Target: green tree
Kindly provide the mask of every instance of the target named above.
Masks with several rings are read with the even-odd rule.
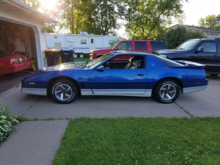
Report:
[[[209,15],[204,18],[201,18],[199,21],[199,26],[212,29],[215,30],[220,30],[220,15]]]
[[[42,6],[41,5],[39,1],[40,0],[19,0],[22,2],[33,8],[38,9]]]
[[[83,5],[86,3],[88,5],[89,3],[89,6],[85,9],[83,10],[86,10],[86,16],[87,18],[83,23],[82,29],[85,31],[89,32],[87,33],[97,34],[101,34],[105,35],[110,34],[115,34],[114,30],[119,28],[120,27],[120,23],[117,22],[118,19],[122,19],[124,14],[124,7],[122,1],[118,0],[94,0],[92,1],[88,0],[84,0],[82,4],[82,7],[87,5]]]
[[[188,0],[124,0],[127,7],[126,6],[127,10],[125,17],[128,23],[126,25],[126,31],[128,32],[129,38],[138,39],[155,39],[157,35],[158,34],[165,31],[166,27],[172,23],[172,18],[180,18],[183,13],[182,6],[182,2]]]
[[[199,38],[206,38],[206,36],[204,36],[204,34],[197,30],[188,29],[188,31],[186,28],[182,27],[178,27],[175,29],[170,29],[163,37],[164,40],[163,40],[166,44],[169,49],[172,49],[177,47],[184,42],[190,39]],[[160,35],[159,37],[161,37]]]

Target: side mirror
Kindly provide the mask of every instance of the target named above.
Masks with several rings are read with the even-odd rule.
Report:
[[[199,47],[196,52],[204,52],[204,48],[200,47]]]
[[[115,50],[119,50],[118,46]]]
[[[104,71],[105,69],[103,65],[100,66],[95,70],[100,71]]]

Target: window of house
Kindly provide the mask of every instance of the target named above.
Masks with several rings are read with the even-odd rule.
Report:
[[[205,42],[199,47],[204,48],[204,52],[216,52],[217,49],[216,42]]]
[[[82,39],[81,42],[81,44],[86,44],[86,40],[84,39]]]
[[[145,41],[135,41],[135,50],[147,50],[147,45]]]
[[[61,43],[55,43],[55,48],[61,48]]]

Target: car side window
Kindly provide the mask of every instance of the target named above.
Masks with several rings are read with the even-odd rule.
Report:
[[[131,41],[126,41],[121,43],[120,43],[116,49],[119,50],[132,50],[132,45]]]
[[[145,58],[146,60],[145,56],[141,56],[127,55],[120,55],[122,56],[118,56],[114,58],[103,64],[103,65],[106,70],[113,69],[142,69],[146,68],[145,63]]]
[[[204,48],[204,52],[216,52],[217,51],[217,47],[216,42],[205,42],[199,47]]]
[[[135,41],[135,50],[147,50],[147,46],[146,41]]]

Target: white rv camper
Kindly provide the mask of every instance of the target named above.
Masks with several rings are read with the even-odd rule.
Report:
[[[86,32],[80,32],[80,34],[58,34],[46,33],[45,36],[46,41],[47,49],[74,49],[75,52],[74,57],[75,58],[83,58],[84,56],[84,54],[89,54],[91,50],[100,49],[105,49],[110,47],[110,43],[113,41],[118,39],[118,37],[117,36],[103,35],[91,35]]]

